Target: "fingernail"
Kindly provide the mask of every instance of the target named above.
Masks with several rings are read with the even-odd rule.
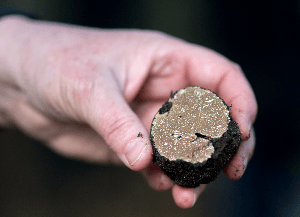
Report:
[[[246,155],[244,159],[244,167],[246,167],[248,163],[248,157],[250,156]],[[242,169],[245,170],[245,168]]]
[[[242,170],[240,174],[240,177],[242,177],[247,167],[248,161],[248,155],[246,155],[245,157],[244,155],[243,165],[241,169]]]
[[[125,156],[129,164],[132,166],[139,160],[143,153],[146,147],[146,144],[141,141],[142,140],[136,139],[134,140],[132,140],[128,145],[125,150]]]
[[[248,123],[248,132],[249,132],[246,138],[247,138],[247,141],[250,137],[250,134],[252,126],[252,123],[251,118]]]

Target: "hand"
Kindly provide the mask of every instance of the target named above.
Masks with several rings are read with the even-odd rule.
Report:
[[[149,139],[149,129],[154,115],[165,101],[169,98],[171,90],[175,91],[186,86],[200,86],[216,92],[228,105],[232,105],[232,116],[239,125],[243,142],[237,154],[223,171],[231,179],[237,179],[241,177],[254,150],[254,131],[251,126],[255,119],[257,107],[253,91],[239,67],[222,56],[206,48],[188,43],[158,32],[131,30],[104,30],[31,20],[16,16],[9,16],[0,20],[0,90],[0,124],[5,125],[13,124],[21,128],[28,134],[45,142],[52,149],[64,156],[94,162],[123,164],[135,171],[142,171],[152,188],[165,191],[173,186],[173,196],[177,205],[182,208],[192,207],[200,193],[204,190],[205,184],[195,189],[176,186],[157,166],[152,164],[152,151]],[[137,137],[140,132],[144,137]]]

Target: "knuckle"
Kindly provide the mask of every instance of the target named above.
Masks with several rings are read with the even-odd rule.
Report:
[[[242,72],[242,68],[241,67],[238,63],[232,62],[231,66],[233,70],[237,71]]]
[[[245,75],[240,65],[234,62],[232,62],[230,61],[228,65],[224,68],[224,73],[223,78],[224,76],[223,80],[227,79],[225,78],[230,78],[234,76],[234,77],[241,78],[241,77],[245,78]]]
[[[228,69],[226,69],[230,72],[234,72],[243,73],[242,67],[240,66],[241,65],[233,61],[229,61]]]
[[[126,139],[128,132],[133,124],[133,120],[128,117],[118,117],[118,116],[111,119],[110,119],[105,128],[104,138],[109,145],[112,146],[116,146],[111,144],[115,143],[121,143],[121,140]]]

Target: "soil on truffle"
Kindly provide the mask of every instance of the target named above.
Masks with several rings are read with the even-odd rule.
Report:
[[[207,184],[215,180],[222,170],[226,165],[233,157],[236,153],[240,145],[241,141],[241,134],[239,128],[237,124],[229,113],[230,120],[228,124],[228,128],[226,132],[219,138],[214,139],[206,136],[210,141],[214,147],[214,152],[209,159],[201,163],[195,163],[195,164],[181,160],[172,161],[161,155],[156,148],[154,139],[151,133],[152,127],[151,125],[150,138],[154,155],[153,161],[167,174],[170,179],[174,181],[177,185],[185,187],[197,187],[201,184]],[[167,101],[158,112],[162,114],[170,111],[172,105]],[[197,137],[205,137],[205,135],[198,134]],[[228,110],[230,109],[223,100],[224,105],[226,105]],[[177,91],[174,95],[172,96],[176,95]]]

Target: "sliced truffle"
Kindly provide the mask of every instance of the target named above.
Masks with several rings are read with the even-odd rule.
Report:
[[[230,109],[220,97],[210,90],[198,87],[187,87],[176,92],[158,111],[153,120],[150,133],[152,146],[154,154],[154,161],[177,185],[187,187],[196,187],[202,184],[206,184],[216,179],[221,171],[236,153],[240,145],[241,139],[241,134],[237,124],[233,119],[230,113]]]

